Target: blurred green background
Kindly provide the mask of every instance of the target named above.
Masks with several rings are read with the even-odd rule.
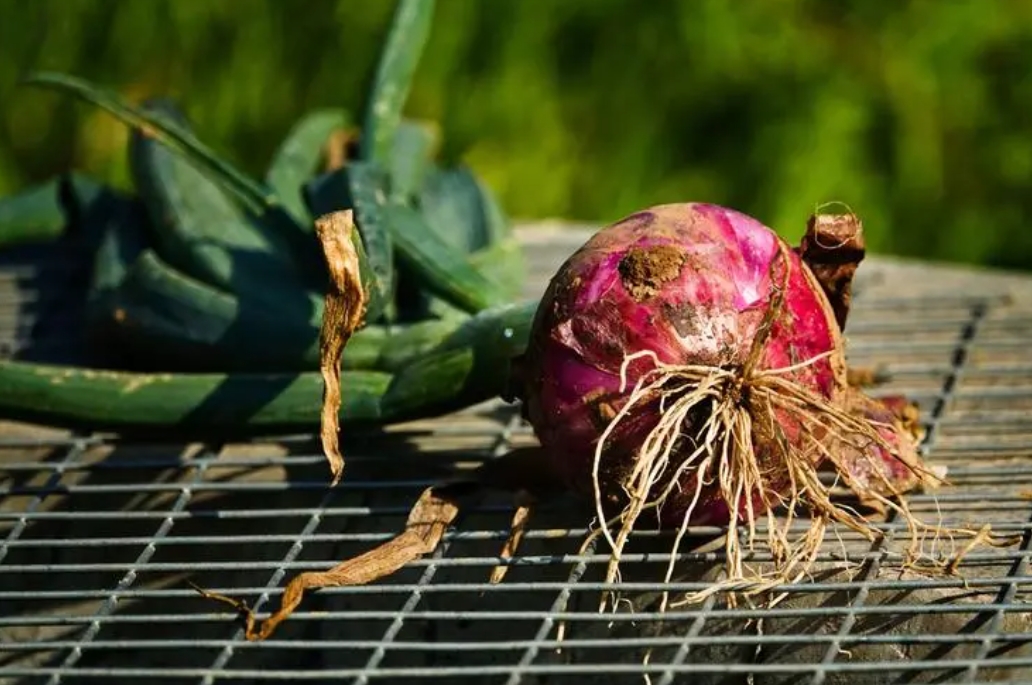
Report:
[[[438,122],[443,132],[442,158],[467,162],[497,191],[509,212],[519,218],[562,217],[606,223],[650,204],[692,200],[722,203],[754,215],[794,240],[818,203],[841,200],[862,216],[872,248],[879,252],[1032,269],[1032,233],[1025,221],[1032,207],[1032,60],[1032,2],[1000,0],[736,0],[438,0],[434,29],[406,113]],[[73,166],[125,186],[125,129],[108,116],[66,97],[15,86],[22,72],[41,68],[71,72],[137,98],[163,92],[179,99],[204,140],[250,171],[259,175],[276,145],[303,111],[328,104],[360,108],[394,3],[386,0],[0,0],[0,193],[8,193]]]

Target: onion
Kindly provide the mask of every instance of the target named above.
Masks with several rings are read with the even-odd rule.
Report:
[[[864,251],[860,223],[851,216],[815,216],[799,250],[792,250],[775,232],[743,213],[711,204],[668,204],[637,212],[598,232],[562,265],[551,281],[537,311],[527,351],[515,366],[516,393],[538,438],[568,488],[593,498],[602,532],[614,552],[607,581],[615,579],[621,550],[640,516],[683,535],[691,525],[746,524],[745,540],[732,525],[726,538],[729,582],[758,581],[764,586],[786,579],[819,549],[827,521],[836,519],[872,538],[877,532],[866,518],[831,500],[831,488],[819,476],[823,467],[869,504],[895,509],[916,523],[894,496],[931,478],[917,457],[915,433],[904,419],[908,406],[881,404],[848,383],[841,328],[848,312],[852,275]],[[775,563],[773,575],[748,577],[742,562],[743,548],[752,549],[759,539],[755,524],[767,518],[767,539]],[[792,536],[790,515],[779,524],[773,511],[804,508],[811,519],[810,530]]]

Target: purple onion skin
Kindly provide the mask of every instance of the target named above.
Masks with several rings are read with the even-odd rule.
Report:
[[[776,319],[756,369],[787,368],[831,351],[831,355],[784,376],[830,400],[846,383],[841,335],[827,301],[812,274],[772,230],[745,214],[712,204],[668,204],[637,212],[598,232],[561,267],[552,280],[538,309],[521,374],[526,415],[568,488],[589,496],[593,491],[592,473],[596,443],[615,412],[623,406],[636,379],[654,365],[645,358],[629,366],[627,391],[620,393],[620,369],[626,355],[651,349],[664,364],[742,368],[777,286],[784,284],[784,257],[791,264],[781,316]],[[617,491],[620,474],[632,464],[639,445],[658,420],[658,406],[640,410],[620,423],[607,442],[601,471],[604,484]],[[707,486],[690,522],[695,525],[720,525],[730,521],[731,512],[715,487]],[[693,472],[683,475],[680,489],[687,496],[668,499],[660,513],[660,525],[680,526],[696,486]],[[798,439],[798,423],[779,415],[790,439]],[[764,464],[767,444],[757,443],[757,459]],[[783,487],[784,482],[770,482],[769,488]],[[777,261],[772,282],[771,263]],[[759,498],[753,504],[763,510]]]

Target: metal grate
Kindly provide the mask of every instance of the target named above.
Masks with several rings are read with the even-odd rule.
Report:
[[[185,581],[251,600],[267,612],[291,576],[356,554],[400,531],[409,506],[426,485],[534,438],[511,407],[491,404],[432,421],[347,437],[350,471],[343,485],[329,491],[319,448],[312,435],[230,444],[144,443],[0,422],[0,678],[7,682],[69,683],[156,680],[187,683],[293,681],[348,683],[626,683],[648,674],[652,683],[890,683],[1032,680],[1029,547],[1032,511],[1032,285],[1020,278],[874,260],[863,266],[849,336],[852,361],[887,364],[895,379],[879,392],[902,392],[920,401],[928,431],[926,451],[933,462],[947,466],[954,484],[936,493],[910,496],[914,510],[954,521],[986,522],[1022,537],[1019,546],[975,550],[963,565],[964,579],[919,577],[897,569],[900,522],[889,518],[884,543],[872,546],[846,531],[830,537],[814,579],[791,586],[788,598],[771,610],[725,606],[717,597],[695,606],[656,610],[673,538],[643,531],[624,560],[621,591],[627,602],[616,615],[596,613],[606,556],[601,548],[579,556],[587,515],[568,501],[538,513],[504,584],[487,583],[511,513],[499,499],[464,517],[437,553],[372,586],[326,590],[308,596],[300,611],[264,643],[247,643],[235,618],[197,597]],[[74,337],[78,270],[71,254],[26,252],[5,256],[0,275],[0,341],[5,353],[70,361],[82,350]],[[586,234],[543,227],[523,232],[533,270],[532,293]],[[719,560],[718,552],[683,548],[671,592],[703,588]],[[842,555],[865,561],[857,573],[842,568]]]

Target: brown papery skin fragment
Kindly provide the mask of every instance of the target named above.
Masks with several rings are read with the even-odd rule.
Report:
[[[315,231],[321,245],[329,276],[329,284],[325,299],[325,306],[320,335],[320,368],[324,383],[321,418],[321,443],[330,467],[333,485],[338,484],[343,472],[344,461],[339,446],[339,412],[341,404],[340,367],[343,352],[350,337],[363,324],[368,298],[361,282],[358,256],[354,242],[356,236],[352,210],[345,210],[321,216],[315,221]]]
[[[471,487],[468,482],[429,487],[424,491],[410,512],[404,531],[390,540],[363,554],[345,561],[326,571],[305,572],[295,577],[286,587],[277,610],[260,623],[254,612],[244,601],[193,586],[202,597],[228,605],[243,615],[245,622],[245,636],[248,641],[261,641],[270,637],[278,626],[296,610],[307,591],[321,588],[363,585],[394,573],[408,563],[434,551],[440,544],[445,533],[460,512],[459,496]]]
[[[436,550],[440,545],[446,532],[463,510],[478,501],[488,491],[515,492],[523,500],[514,518],[510,535],[501,553],[502,558],[512,558],[520,541],[533,503],[562,491],[562,484],[550,471],[547,456],[540,448],[516,448],[511,452],[486,462],[465,478],[432,486],[425,490],[411,509],[403,532],[358,556],[344,561],[329,570],[302,573],[292,579],[285,589],[278,609],[261,622],[245,601],[207,591],[195,585],[194,589],[204,598],[230,606],[245,619],[245,637],[250,641],[262,641],[271,636],[279,624],[286,620],[298,607],[307,591],[330,587],[364,585],[390,575],[409,563]],[[491,575],[492,582],[501,582],[506,566],[498,566]]]

